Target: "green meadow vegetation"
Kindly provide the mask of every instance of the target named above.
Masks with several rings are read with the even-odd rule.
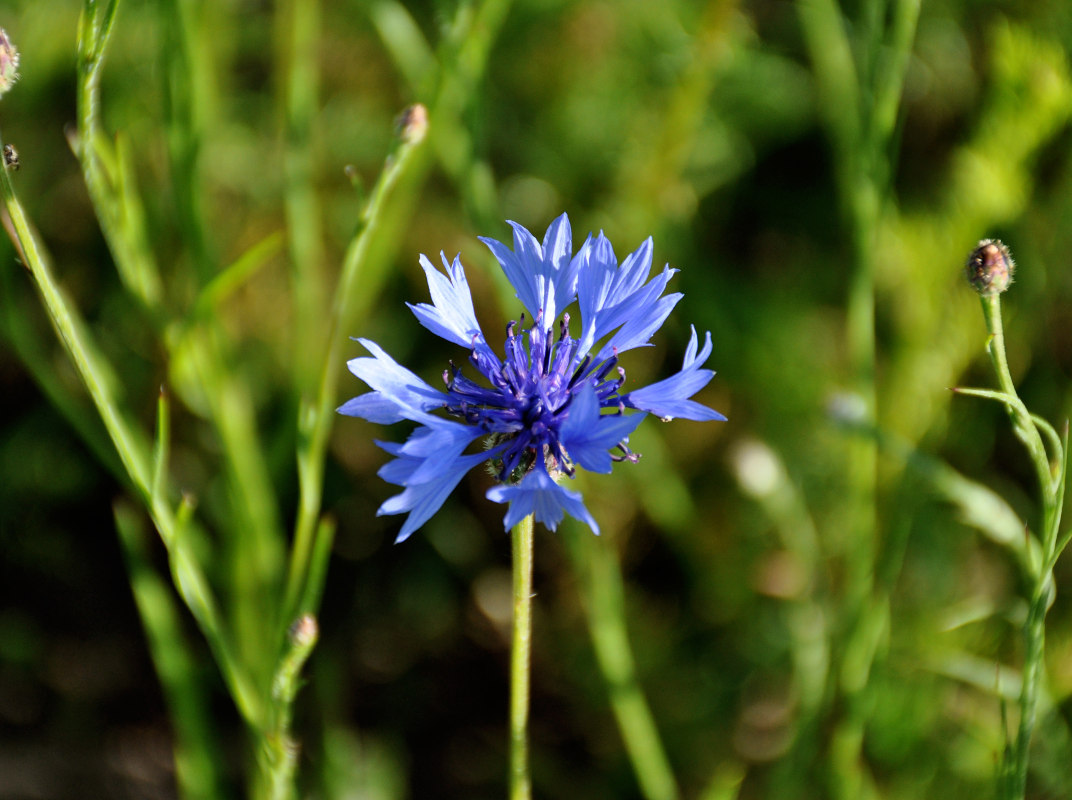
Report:
[[[566,211],[575,241],[604,230],[622,258],[653,236],[655,269],[671,264],[682,299],[650,346],[623,358],[630,385],[654,383],[679,369],[693,325],[712,334],[714,379],[695,399],[726,414],[728,422],[646,421],[628,441],[641,460],[574,480],[602,535],[569,518],[554,532],[535,526],[528,757],[533,797],[560,800],[890,800],[1072,797],[1072,564],[1060,558],[1071,520],[1061,521],[1072,380],[1072,10],[1061,0],[661,0],[13,0],[0,6],[0,24],[20,53],[19,80],[0,98],[0,141],[15,148],[0,176],[0,676],[0,798],[492,799],[508,796],[512,543],[486,473],[474,469],[412,538],[394,545],[402,520],[375,512],[395,490],[375,474],[388,459],[375,440],[403,441],[412,426],[381,427],[334,411],[367,387],[345,369],[369,337],[431,384],[468,353],[427,333],[404,304],[429,301],[418,255],[460,254],[486,334],[498,333],[523,310],[480,235],[510,242],[512,219],[538,235]],[[1007,292],[980,300],[964,275],[969,253],[990,237],[1005,242],[1017,264]],[[973,268],[995,266],[996,245]]]

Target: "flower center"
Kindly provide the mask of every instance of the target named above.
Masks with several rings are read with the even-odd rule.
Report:
[[[551,331],[542,331],[538,323],[518,333],[516,322],[508,324],[504,359],[501,361],[475,346],[469,361],[491,384],[491,388],[483,387],[465,378],[454,364],[444,374],[450,399],[445,407],[448,413],[487,431],[489,447],[506,446],[495,466],[498,479],[507,483],[515,481],[532,467],[539,455],[545,458],[549,472],[574,472],[568,457],[559,440],[560,430],[576,388],[585,383],[593,383],[602,404],[615,395],[622,380],[607,381],[606,377],[618,360],[612,357],[593,370],[589,357],[575,364],[577,341],[568,334],[569,317],[566,313],[561,322],[557,341]]]

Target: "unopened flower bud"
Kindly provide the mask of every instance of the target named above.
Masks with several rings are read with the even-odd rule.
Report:
[[[306,613],[293,622],[288,631],[288,637],[293,646],[305,648],[311,647],[317,641],[319,634],[318,625],[316,619],[313,615]]]
[[[18,78],[19,54],[4,30],[0,28],[0,95],[4,94],[12,87]]]
[[[415,144],[421,141],[427,132],[429,122],[427,108],[422,104],[416,103],[403,110],[397,121],[397,128],[400,139],[407,144]]]
[[[1001,241],[994,239],[987,239],[981,241],[969,256],[966,266],[966,275],[971,286],[981,295],[995,295],[1004,292],[1012,282],[1015,265],[1008,249]]]

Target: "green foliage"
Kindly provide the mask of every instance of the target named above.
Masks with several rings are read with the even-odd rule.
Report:
[[[584,494],[605,535],[536,532],[529,748],[535,797],[904,798],[991,796],[1006,741],[1018,731],[1023,629],[1038,555],[1023,529],[1044,530],[1034,468],[995,404],[953,395],[951,385],[994,386],[985,365],[986,331],[960,267],[979,238],[1000,235],[1021,263],[1004,303],[1010,377],[1027,409],[1059,422],[1070,412],[1072,188],[1070,18],[1061,3],[611,2],[251,2],[87,0],[81,23],[70,2],[17,0],[0,21],[21,53],[21,80],[0,102],[2,140],[17,145],[22,167],[1,177],[16,247],[0,242],[0,356],[6,415],[0,442],[0,511],[5,593],[0,609],[0,772],[14,776],[14,796],[181,796],[502,797],[506,781],[510,539],[476,472],[412,541],[392,547],[398,518],[374,516],[385,495],[374,428],[332,410],[363,387],[344,370],[356,335],[374,338],[431,382],[459,352],[428,342],[402,303],[427,297],[416,255],[461,251],[482,319],[515,319],[519,308],[473,235],[507,236],[507,217],[539,231],[558,213],[631,249],[649,234],[685,296],[662,339],[631,364],[629,382],[661,377],[680,360],[690,321],[713,331],[716,377],[701,400],[730,416],[726,425],[643,426],[630,443],[643,460],[585,480]],[[1026,796],[1067,796],[1072,639],[1067,564],[1051,563],[1055,590],[1030,757]],[[317,615],[321,639],[312,653],[288,648],[287,629],[305,611]],[[407,140],[395,127],[401,110],[418,101],[429,109],[427,137]]]

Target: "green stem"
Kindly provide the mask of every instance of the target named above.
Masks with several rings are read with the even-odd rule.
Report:
[[[1031,582],[1028,615],[1023,628],[1024,663],[1019,704],[1020,717],[1015,740],[1004,755],[1000,796],[1005,800],[1021,799],[1025,797],[1031,739],[1036,721],[1038,700],[1044,669],[1045,647],[1045,616],[1053,595],[1052,566],[1057,555],[1056,544],[1061,517],[1064,488],[1063,466],[1055,476],[1037,424],[1016,392],[1006,357],[999,295],[981,295],[982,308],[989,336],[987,349],[1001,389],[1005,397],[1005,407],[1017,436],[1027,448],[1036,472],[1042,498],[1043,513],[1041,537],[1042,553],[1039,559],[1027,558],[1027,565]],[[1063,443],[1057,453],[1059,464],[1064,465]]]
[[[1028,450],[1033,464],[1043,497],[1043,502],[1047,503],[1053,491],[1053,480],[1044,443],[1029,413],[1017,394],[1009,368],[1005,350],[1000,300],[1000,294],[980,296],[985,321],[990,337],[987,344],[987,349],[1001,389],[1011,400],[1005,404],[1016,434]]]
[[[289,627],[287,649],[278,666],[272,685],[272,702],[269,724],[261,741],[259,786],[255,796],[264,800],[292,800],[296,795],[295,778],[300,746],[290,735],[293,704],[301,685],[301,671],[319,637],[318,624],[312,614],[304,614]]]
[[[176,587],[212,647],[238,707],[247,719],[258,719],[260,705],[249,676],[237,659],[234,647],[221,622],[215,599],[191,545],[189,536],[164,498],[153,494],[153,459],[146,439],[119,405],[113,371],[86,330],[83,322],[56,282],[16,195],[6,170],[0,169],[0,199],[11,221],[17,247],[37,286],[52,324],[89,393],[135,491],[148,510],[169,554]]]
[[[856,30],[862,42],[862,53],[855,59],[848,27],[836,0],[808,0],[797,5],[818,85],[820,106],[834,147],[838,191],[851,237],[853,264],[847,300],[846,340],[852,388],[862,402],[867,419],[878,419],[877,354],[875,327],[877,253],[881,229],[890,193],[891,155],[899,106],[919,13],[920,0],[895,0],[891,9],[884,0],[865,0]],[[832,777],[836,797],[858,798],[872,792],[861,756],[867,719],[865,692],[888,610],[886,599],[875,583],[881,555],[878,545],[878,450],[874,441],[862,440],[852,444],[848,453],[847,520],[830,542],[845,570],[842,611],[844,640],[834,645],[842,656],[837,687],[846,707],[834,728],[831,745]]]
[[[133,594],[142,623],[149,651],[169,709],[169,718],[174,731],[175,780],[183,800],[215,800],[224,796],[222,778],[220,774],[219,745],[211,717],[209,700],[183,626],[183,618],[171,588],[154,569],[141,515],[130,503],[120,501],[115,504],[114,515]]]
[[[318,114],[319,80],[318,46],[321,13],[319,0],[285,0],[277,7],[277,18],[279,63],[285,66],[280,75],[286,138],[284,159],[285,189],[284,194],[294,315],[292,327],[294,342],[292,368],[297,397],[310,397],[316,390],[318,360],[308,357],[323,350],[325,296],[320,220],[322,216],[313,179],[315,168],[313,133]]]
[[[346,252],[332,310],[329,342],[322,365],[315,400],[302,406],[299,421],[298,471],[300,495],[294,542],[288,565],[285,608],[290,619],[304,609],[299,608],[309,578],[310,560],[315,551],[322,492],[326,451],[334,418],[338,381],[345,362],[344,353],[355,318],[372,306],[383,277],[383,251],[399,217],[413,200],[415,186],[428,168],[426,137],[422,136],[402,143],[385,165],[361,220],[361,228]],[[363,277],[366,285],[358,285]]]
[[[229,678],[237,706],[251,723],[261,716],[255,686],[268,687],[273,652],[259,644],[266,641],[264,609],[278,574],[279,544],[282,538],[274,494],[256,431],[251,401],[246,390],[225,366],[222,331],[213,319],[202,320],[196,331],[169,342],[172,350],[187,344],[203,385],[197,388],[210,399],[213,418],[222,441],[243,537],[236,537],[234,574],[255,592],[237,592],[241,607],[234,643],[221,629],[219,613],[193,547],[178,524],[163,492],[154,492],[148,447],[138,440],[139,430],[119,409],[110,365],[99,355],[72,307],[62,296],[42,257],[12,193],[4,195],[20,242],[55,325],[90,392],[127,471],[141,495],[170,554],[176,585],[216,651],[221,668]],[[80,24],[77,151],[91,198],[124,285],[153,313],[155,323],[163,323],[159,271],[146,236],[139,203],[122,139],[114,149],[100,126],[99,82],[107,44],[119,1],[112,0],[103,9],[96,0],[85,0]],[[176,170],[176,180],[193,181],[192,170]],[[189,4],[182,0],[184,24],[189,24]],[[191,85],[201,83],[188,73]]]
[[[1034,586],[1023,631],[1024,649],[1024,663],[1019,703],[1020,717],[1011,762],[1011,776],[1009,798],[1025,798],[1030,744],[1036,720],[1038,700],[1043,673],[1045,644],[1045,619],[1050,592],[1046,591],[1042,583]]]
[[[513,566],[513,626],[510,676],[510,721],[509,800],[529,800],[531,796],[531,783],[529,771],[527,734],[530,694],[532,581],[534,517],[530,515],[520,521],[512,530]]]
[[[119,410],[115,397],[115,376],[92,344],[79,319],[70,311],[70,307],[54,279],[22,208],[16,197],[7,171],[0,168],[0,197],[11,220],[21,255],[34,278],[52,323],[90,394],[128,475],[144,501],[149,503],[152,471],[147,442]]]

